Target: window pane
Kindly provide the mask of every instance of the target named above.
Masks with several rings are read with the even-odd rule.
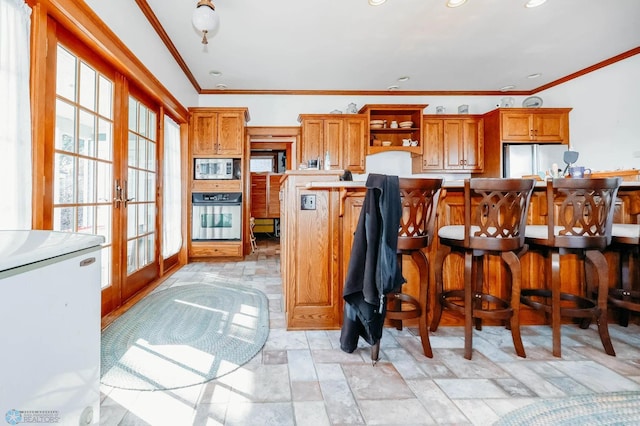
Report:
[[[138,180],[138,185],[137,200],[142,202],[145,201],[149,201],[148,198],[146,191],[147,185],[147,173],[143,171],[138,171],[140,172],[136,172]]]
[[[78,223],[77,232],[91,234],[95,234],[95,206],[82,206],[78,208],[78,212],[77,223]]]
[[[134,272],[137,268],[137,255],[136,244],[137,240],[132,240],[127,242],[127,273]]]
[[[147,207],[148,206],[144,204],[136,206],[138,207],[138,224],[137,235],[140,235],[145,233],[148,232],[146,219],[147,219],[146,211]]]
[[[99,76],[99,84],[98,111],[101,116],[108,118],[112,118],[112,102],[113,84],[108,80],[102,76]]]
[[[128,162],[129,166],[136,167],[138,158],[137,152],[138,150],[138,140],[137,136],[133,133],[129,132],[128,145]]]
[[[75,107],[63,101],[57,100],[56,103],[56,132],[55,149],[71,152],[75,152],[75,146],[74,141],[75,137]]]
[[[137,113],[137,102],[134,98],[130,97],[129,96],[128,118],[129,120],[128,125],[128,129],[134,131],[136,131],[138,127],[137,118],[138,114]]]
[[[112,123],[99,118],[98,123],[98,131],[97,140],[96,157],[105,160],[112,160]]]
[[[62,208],[54,208],[53,230],[55,231],[74,232],[75,226],[75,209],[72,207],[66,207]]]
[[[147,113],[147,109],[143,104],[139,104],[139,124],[138,133],[144,136],[147,136],[147,119],[148,121]]]
[[[147,256],[146,259],[145,264],[149,264],[152,263],[155,257],[155,239],[153,234],[146,236],[147,247],[146,248],[146,252]]]
[[[96,203],[95,179],[97,166],[95,161],[83,158],[78,158],[78,171],[77,194],[77,203]]]
[[[138,176],[135,170],[130,169],[128,170],[127,191],[127,198],[134,200],[138,200],[141,198],[137,192],[137,180]]]
[[[127,238],[133,238],[137,236],[137,231],[136,233],[137,225],[136,221],[137,215],[137,211],[138,205],[134,204],[129,204],[127,208]]]
[[[96,111],[95,105],[96,79],[96,72],[86,64],[81,62],[80,67],[80,80],[79,84],[80,88],[79,95],[79,104],[92,111]]]
[[[138,142],[138,159],[136,165],[136,166],[140,168],[144,168],[147,162],[146,159],[146,155],[147,149],[146,151],[147,141],[144,139],[139,137]]]
[[[103,247],[101,251],[102,264],[101,265],[101,288],[108,287],[111,283],[111,247]]]
[[[56,153],[55,158],[54,187],[54,204],[66,204],[74,202],[75,172],[75,162],[73,156]]]
[[[151,202],[155,201],[155,194],[156,190],[155,185],[155,178],[156,178],[155,174],[151,173],[146,173],[147,191],[146,190],[147,196],[147,197],[146,201],[150,201]]]
[[[137,244],[138,254],[138,268],[140,268],[146,264],[145,259],[146,261],[146,250],[145,239],[144,237],[136,240]]]
[[[112,168],[110,163],[97,162],[96,189],[96,201],[99,203],[110,203],[112,200]]]
[[[80,111],[79,118],[79,127],[78,154],[94,157],[96,156],[95,138],[96,132],[96,116],[84,111]]]
[[[111,244],[111,222],[112,206],[110,205],[97,206],[96,218],[97,218],[96,234],[101,235],[105,237],[105,244]]]
[[[156,209],[154,204],[148,204],[147,207],[147,226],[148,232],[154,232],[155,234],[155,222],[156,214],[155,216]]]
[[[148,151],[146,169],[151,171],[155,171],[156,169],[156,144],[152,142],[148,142]]]
[[[57,51],[57,60],[56,83],[56,93],[60,96],[68,99],[72,101],[76,101],[76,58],[65,49],[58,44]]]

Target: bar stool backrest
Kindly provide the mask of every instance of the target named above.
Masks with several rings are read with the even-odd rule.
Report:
[[[503,251],[516,250],[524,246],[525,230],[528,208],[535,180],[531,179],[476,178],[464,180],[465,203],[465,246],[473,249]]]
[[[398,251],[410,250],[414,250],[429,246],[434,235],[437,212],[438,201],[443,180],[439,178],[430,179],[410,178],[399,178],[399,184],[402,207],[402,213],[398,235]]]
[[[548,240],[551,246],[565,248],[592,249],[604,250],[611,242],[611,233],[616,196],[621,183],[621,178],[560,178],[547,181]]]

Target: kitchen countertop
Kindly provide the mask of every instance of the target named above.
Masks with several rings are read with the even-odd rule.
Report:
[[[84,249],[101,245],[105,240],[103,236],[96,235],[40,230],[14,230],[10,231],[0,231],[0,272],[79,251]]]

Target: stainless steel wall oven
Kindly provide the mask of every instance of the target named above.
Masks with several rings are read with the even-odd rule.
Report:
[[[242,193],[192,193],[192,232],[191,237],[193,241],[204,240],[240,240],[242,227]]]

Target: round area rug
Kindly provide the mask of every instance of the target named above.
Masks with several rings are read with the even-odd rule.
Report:
[[[113,387],[134,390],[153,390],[174,389],[207,382],[235,370],[255,356],[261,349],[266,341],[269,331],[268,304],[266,296],[260,291],[248,288],[215,284],[190,284],[173,287],[152,293],[136,304],[103,331],[101,346],[101,383]]]
[[[551,425],[577,425],[581,426],[594,425],[635,425],[640,424],[640,392],[621,392],[598,394],[591,394],[553,399],[545,399],[508,413],[495,423],[494,426]]]

